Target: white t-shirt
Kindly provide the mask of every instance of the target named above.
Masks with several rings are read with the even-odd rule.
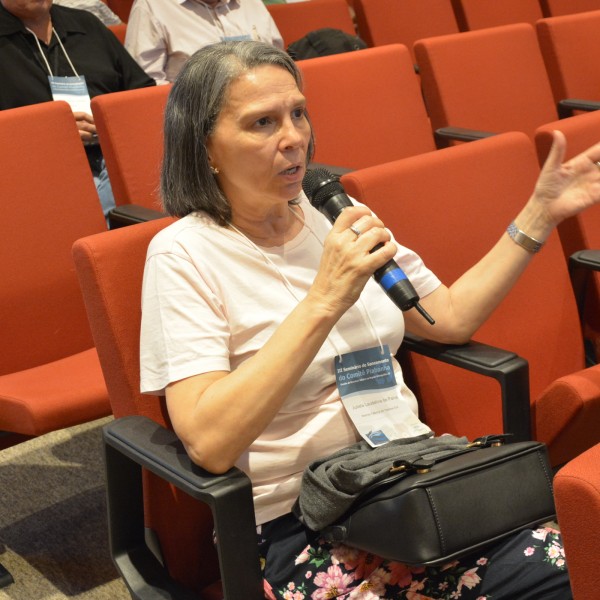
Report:
[[[141,347],[141,392],[162,394],[169,383],[200,373],[233,370],[259,350],[307,292],[317,272],[322,252],[322,243],[332,226],[304,197],[301,203],[305,223],[300,233],[282,247],[259,248],[242,234],[216,224],[204,214],[188,215],[158,233],[149,246],[143,284]],[[298,494],[302,472],[309,463],[357,441],[359,437],[345,411],[335,385],[334,360],[336,354],[378,346],[377,335],[395,353],[404,335],[403,314],[372,279],[367,284],[359,301],[344,314],[301,379],[271,423],[240,458],[236,465],[252,479],[257,525],[289,512]],[[396,259],[422,298],[441,284],[413,252],[400,246]],[[394,361],[402,399],[416,415],[416,400],[404,383],[399,365]]]

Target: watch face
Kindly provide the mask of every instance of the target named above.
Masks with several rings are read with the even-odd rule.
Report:
[[[513,221],[507,228],[507,232],[513,241],[531,253],[535,253],[540,250],[544,243],[537,240],[529,236],[517,227]]]

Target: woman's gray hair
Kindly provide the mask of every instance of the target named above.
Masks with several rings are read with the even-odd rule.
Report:
[[[199,210],[206,212],[222,225],[231,220],[231,210],[228,200],[221,191],[210,169],[206,144],[222,109],[229,86],[244,72],[260,66],[271,65],[285,69],[293,76],[298,88],[302,90],[302,76],[294,61],[286,52],[266,43],[254,41],[219,42],[202,48],[190,57],[175,80],[166,105],[164,125],[164,154],[161,177],[161,195],[164,208],[168,214],[181,217]],[[307,164],[312,157],[314,142],[312,128],[307,156]]]

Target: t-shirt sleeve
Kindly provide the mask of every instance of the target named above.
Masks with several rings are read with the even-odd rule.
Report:
[[[167,384],[195,375],[213,371],[230,371],[229,346],[230,331],[222,303],[217,294],[187,256],[173,252],[149,254],[145,268],[142,295],[142,320],[140,340],[140,369],[142,393],[163,394]]]
[[[431,293],[441,285],[439,278],[425,265],[423,261],[417,253],[401,245],[396,241],[398,250],[395,256],[395,260],[404,272],[421,299]]]

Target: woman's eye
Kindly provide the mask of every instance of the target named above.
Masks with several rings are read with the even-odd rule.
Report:
[[[298,108],[294,110],[292,114],[294,119],[300,119],[304,116],[305,112],[305,109],[303,108]]]

